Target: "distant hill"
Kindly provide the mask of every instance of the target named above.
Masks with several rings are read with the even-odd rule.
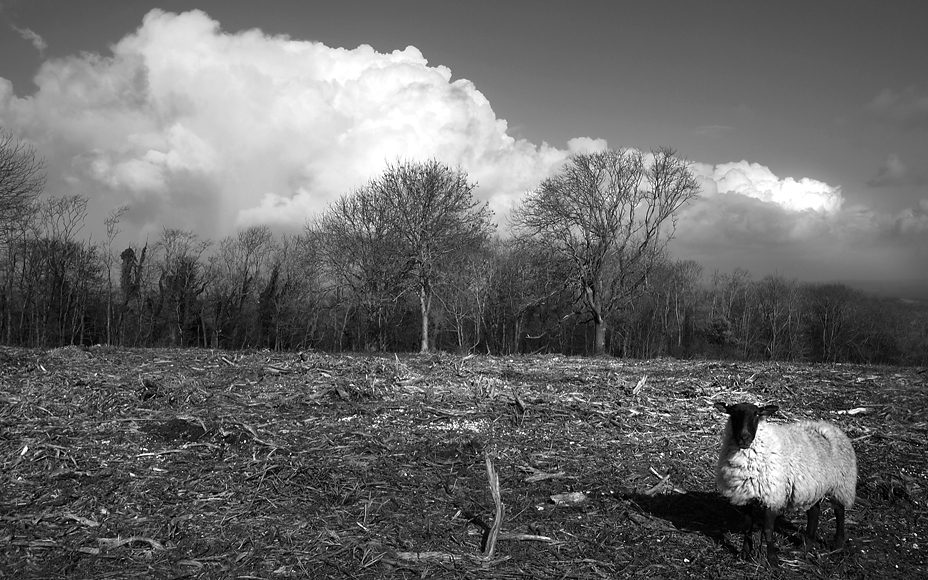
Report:
[[[928,303],[928,279],[913,279],[909,280],[884,281],[880,280],[844,280],[838,281],[849,286],[877,296],[919,301]]]

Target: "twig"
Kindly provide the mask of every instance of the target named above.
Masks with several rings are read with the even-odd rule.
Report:
[[[495,553],[496,545],[503,520],[505,511],[501,499],[498,475],[494,469],[489,453],[485,449],[485,459],[490,489],[496,508],[496,513],[494,521],[488,535],[486,544],[483,555],[486,561],[492,560]]]

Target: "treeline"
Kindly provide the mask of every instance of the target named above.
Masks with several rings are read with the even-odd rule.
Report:
[[[418,351],[423,323],[418,278],[402,276],[404,264],[391,262],[385,239],[372,246],[382,252],[368,257],[369,272],[352,283],[346,268],[353,258],[334,252],[331,234],[318,224],[295,236],[275,236],[267,227],[253,227],[212,244],[187,231],[167,229],[149,246],[116,247],[120,210],[109,216],[107,240],[94,244],[80,237],[86,218],[86,198],[72,197],[38,201],[30,218],[4,230],[0,268],[4,289],[0,297],[0,337],[5,344],[38,347],[96,344],[225,348]],[[697,263],[666,258],[658,262],[628,305],[612,312],[607,325],[606,352],[618,356],[647,358],[660,356],[928,365],[928,308],[925,304],[877,298],[840,284],[805,284],[776,275],[754,280],[747,271],[705,273]],[[579,301],[570,263],[561,255],[532,240],[495,237],[436,258],[428,332],[432,349],[499,354],[542,352],[585,354],[595,352],[595,328]]]
[[[446,350],[498,354],[551,352],[648,358],[660,356],[910,364],[928,364],[928,307],[924,304],[876,299],[842,285],[811,285],[773,275],[754,281],[747,271],[706,274],[697,263],[675,261],[666,253],[678,209],[700,193],[688,163],[670,149],[605,151],[571,156],[559,173],[546,179],[513,209],[506,237],[495,236],[489,209],[472,198],[476,186],[461,169],[453,169],[436,160],[397,162],[359,189],[342,195],[298,235],[276,237],[268,227],[252,227],[212,244],[189,231],[165,228],[151,245],[118,247],[116,242],[127,207],[117,208],[105,219],[106,239],[93,243],[81,234],[87,220],[87,199],[79,196],[39,199],[44,186],[44,165],[33,148],[0,131],[0,342],[33,347],[104,344],[110,345],[370,351]]]

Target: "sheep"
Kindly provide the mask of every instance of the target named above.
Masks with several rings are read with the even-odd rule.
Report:
[[[804,421],[787,424],[770,424],[765,420],[779,410],[777,405],[756,406],[749,403],[729,405],[716,402],[716,407],[729,415],[723,434],[716,471],[716,484],[720,493],[736,506],[744,506],[744,538],[740,554],[743,559],[752,560],[753,542],[752,535],[753,523],[752,504],[759,503],[764,509],[763,537],[767,545],[767,561],[772,568],[779,564],[773,537],[774,524],[778,515],[788,509],[807,510],[807,523],[803,551],[804,558],[815,539],[819,520],[821,500],[827,496],[831,499],[836,519],[835,551],[841,549],[845,542],[845,510],[853,505],[856,495],[857,466],[855,453],[849,438],[834,424],[823,421]]]

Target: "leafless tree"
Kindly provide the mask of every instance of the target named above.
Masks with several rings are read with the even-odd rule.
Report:
[[[699,287],[703,267],[691,259],[669,263],[662,287],[654,289],[660,297],[662,304],[661,312],[662,324],[667,342],[667,353],[677,356],[687,356],[695,331],[697,306],[700,295]]]
[[[442,306],[445,317],[449,320],[455,334],[457,351],[466,353],[482,341],[482,326],[493,263],[490,248],[483,248],[482,251],[475,251],[455,256],[453,267],[444,267],[448,271],[441,277],[435,294]]]
[[[686,160],[676,157],[673,149],[661,148],[648,158],[637,150],[607,151],[573,156],[559,174],[546,180],[536,189],[527,193],[522,203],[513,213],[511,221],[517,235],[532,238],[562,254],[573,263],[574,283],[581,311],[589,315],[595,330],[594,348],[597,355],[605,352],[606,322],[610,314],[629,303],[661,258],[675,228],[674,213],[686,202],[698,194],[699,188]]]
[[[220,241],[218,252],[209,258],[209,266],[207,300],[209,304],[209,317],[211,321],[211,344],[219,346],[219,334],[225,335],[224,345],[243,349],[254,338],[251,331],[257,324],[258,297],[263,279],[268,275],[270,257],[275,250],[273,235],[267,226],[252,226]]]
[[[803,311],[803,300],[798,281],[778,274],[766,276],[754,285],[753,299],[756,305],[755,313],[758,329],[758,345],[764,357],[770,360],[797,360],[802,356],[800,336]]]
[[[113,302],[114,288],[112,272],[116,257],[113,247],[114,238],[122,231],[118,227],[122,216],[129,210],[128,206],[121,206],[112,210],[104,221],[107,239],[105,247],[101,245],[101,254],[104,266],[107,287],[106,304],[106,339],[108,345],[113,344],[115,334],[113,327],[114,313]]]
[[[809,301],[809,323],[813,330],[812,342],[816,357],[823,362],[837,362],[845,358],[847,348],[857,337],[857,330],[854,326],[855,312],[862,300],[862,293],[843,284],[831,283],[833,284],[813,284],[806,287],[805,292]]]
[[[199,326],[193,319],[200,315],[199,297],[204,292],[206,285],[201,257],[212,242],[200,239],[193,232],[177,229],[165,228],[154,248],[160,257],[157,301],[152,310],[153,322],[164,312],[169,343],[173,346],[187,346],[187,334],[191,325]]]
[[[45,161],[37,158],[35,149],[14,137],[12,131],[4,131],[0,127],[0,242],[4,251],[4,262],[2,270],[4,292],[0,298],[6,342],[12,342],[13,312],[16,304],[20,302],[14,295],[17,272],[21,275],[25,272],[25,256],[26,240],[34,226],[33,222],[38,208],[34,202],[43,189],[45,182]]]
[[[20,335],[28,338],[32,345],[50,345],[83,342],[86,329],[85,323],[91,294],[98,290],[99,269],[95,248],[77,239],[86,217],[87,199],[79,196],[49,198],[33,204],[31,228],[21,242],[23,250],[22,266],[17,292],[20,303]]]
[[[38,158],[34,147],[14,138],[12,131],[5,132],[0,128],[0,224],[5,226],[20,219],[29,212],[31,204],[43,190],[45,183],[45,161]]]
[[[463,170],[451,168],[435,159],[423,162],[407,161],[389,165],[381,177],[371,184],[371,190],[385,203],[391,217],[395,222],[395,231],[401,241],[403,254],[411,268],[415,288],[419,297],[421,316],[421,353],[429,350],[430,319],[435,289],[444,268],[452,263],[448,256],[486,245],[493,231],[492,214],[487,205],[474,200],[473,191],[476,186]]]
[[[374,340],[378,349],[385,350],[387,339],[387,323],[390,313],[405,290],[403,283],[410,271],[410,265],[403,252],[395,218],[391,209],[372,187],[368,185],[341,197],[329,206],[317,223],[307,228],[307,237],[314,240],[324,267],[335,286],[331,289],[334,294],[352,296],[360,313],[359,323],[365,327],[361,332],[361,340]],[[352,306],[336,299],[336,307],[344,310],[342,319],[347,323]],[[337,335],[345,335],[344,328]]]
[[[486,310],[484,317],[487,345],[497,352],[508,354],[522,352],[531,344],[532,350],[554,346],[562,353],[562,310],[559,306],[569,299],[564,280],[568,278],[569,265],[562,255],[542,245],[512,238],[495,243],[493,261],[488,282],[488,293]],[[533,312],[549,311],[555,320],[548,318],[544,323],[532,324]]]
[[[285,348],[303,348],[315,342],[320,319],[322,299],[322,272],[317,246],[308,235],[285,236],[276,245],[272,259],[271,274],[261,294],[259,309],[262,339],[266,341],[267,346],[277,350]]]

